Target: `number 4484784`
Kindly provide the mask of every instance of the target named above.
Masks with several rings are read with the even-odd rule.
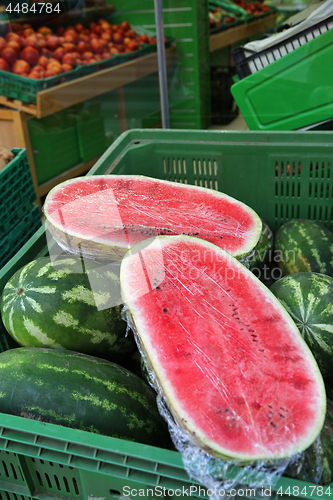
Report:
[[[329,498],[333,493],[330,486],[309,485],[309,486],[300,487],[298,486],[288,487],[285,489],[281,486],[277,491],[277,495],[284,495],[292,497],[298,497],[302,498],[303,497],[307,498],[311,497],[315,498],[320,497],[325,498]]]
[[[6,11],[10,13],[21,13],[25,14],[32,13],[32,14],[37,13],[44,13],[48,14],[55,13],[61,13],[60,3],[55,4],[51,3],[45,3],[40,2],[31,4],[25,3],[9,3],[6,8]]]

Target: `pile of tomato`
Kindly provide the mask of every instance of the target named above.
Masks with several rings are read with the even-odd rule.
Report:
[[[37,79],[45,78],[61,74],[69,71],[80,65],[85,65],[111,58],[118,54],[132,52],[140,49],[143,45],[156,43],[156,38],[135,33],[128,22],[124,21],[120,24],[110,24],[106,19],[100,19],[96,22],[90,22],[88,28],[79,23],[72,26],[58,27],[54,33],[48,26],[42,26],[35,29],[29,24],[22,25],[19,31],[13,30],[7,32],[5,36],[0,37],[0,69],[30,78]]]
[[[209,11],[209,23],[210,29],[213,29],[222,25],[226,25],[235,21],[235,19],[236,19],[234,15],[229,13],[225,10],[220,7],[217,7]]]
[[[233,0],[235,4],[245,10],[248,14],[257,15],[263,14],[263,13],[271,10],[269,6],[265,4],[263,0],[258,0],[254,2],[242,0]]]

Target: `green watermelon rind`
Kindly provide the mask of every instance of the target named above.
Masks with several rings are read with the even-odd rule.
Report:
[[[89,258],[95,258],[120,259],[125,255],[129,248],[119,245],[106,244],[103,240],[100,241],[97,237],[91,238],[85,236],[74,230],[70,230],[57,223],[52,220],[52,214],[49,213],[49,206],[52,205],[52,196],[60,189],[65,188],[79,180],[91,180],[92,176],[87,176],[67,180],[51,189],[46,198],[43,209],[47,227],[53,237],[61,248],[68,252],[85,256]],[[252,216],[254,223],[248,242],[242,246],[239,251],[231,252],[237,258],[242,258],[250,253],[259,240],[262,230],[262,223],[260,218],[252,208],[240,201],[226,194],[207,188],[190,184],[176,183],[171,181],[154,178],[141,175],[118,175],[117,177],[150,181],[170,185],[176,189],[190,190],[203,192],[220,199],[224,199],[234,203],[243,208],[248,214]],[[94,180],[102,179],[111,176],[99,175],[93,175]],[[199,231],[196,225],[194,230]]]
[[[272,285],[270,289],[289,313],[314,356],[316,360],[323,377],[333,374],[333,278],[324,274],[309,272],[300,272],[298,273],[293,273],[283,277]]]
[[[250,270],[259,269],[269,261],[271,252],[273,248],[273,242],[274,240],[272,231],[266,222],[262,220],[262,232],[259,240],[255,247],[254,246],[253,252],[249,259],[249,266]]]
[[[88,276],[83,269],[84,263],[81,259],[70,256],[61,256],[54,262],[48,257],[42,257],[30,262],[21,268],[9,279],[4,288],[0,303],[2,319],[7,331],[20,346],[34,347],[62,348],[106,358],[115,362],[120,362],[133,352],[135,348],[135,343],[132,335],[126,335],[126,324],[121,315],[122,306],[121,302],[113,307],[99,310],[96,302],[100,301],[101,305],[107,298],[107,292],[93,293]],[[119,281],[119,277],[108,273],[108,286],[112,281],[118,289],[119,299],[121,301]],[[102,267],[101,273],[105,276],[105,272]],[[95,272],[100,272],[98,266]]]
[[[139,243],[131,248],[125,256],[122,262],[120,276],[122,294],[125,304],[128,321],[135,335],[139,350],[148,367],[148,371],[153,372],[150,376],[150,382],[163,400],[165,400],[172,417],[179,426],[180,431],[188,435],[195,445],[218,458],[225,459],[235,459],[243,463],[261,459],[267,460],[285,458],[303,451],[313,443],[323,427],[326,409],[326,394],[323,379],[317,364],[311,352],[290,316],[280,303],[264,284],[260,282],[257,278],[236,259],[220,248],[204,240],[200,240],[201,244],[206,245],[208,249],[222,253],[240,272],[244,272],[248,279],[252,279],[256,286],[260,287],[280,310],[281,315],[294,333],[312,368],[318,383],[318,398],[319,403],[316,423],[312,426],[312,432],[307,437],[291,450],[287,450],[283,453],[272,456],[259,456],[255,457],[237,453],[231,454],[229,450],[218,447],[208,438],[197,429],[190,416],[183,411],[169,383],[163,368],[152,357],[149,352],[153,352],[152,345],[144,342],[141,333],[144,328],[145,319],[135,308],[132,302],[130,293],[127,289],[126,266],[129,257],[139,252],[151,244],[159,242],[167,244],[171,239],[175,240],[198,241],[198,239],[188,236],[161,236]]]
[[[49,349],[29,347],[21,347],[0,353],[0,373],[2,384],[0,394],[0,412],[25,418],[126,440],[139,442],[156,446],[164,446],[169,438],[167,428],[157,409],[154,392],[143,380],[119,365],[99,358],[63,349]]]

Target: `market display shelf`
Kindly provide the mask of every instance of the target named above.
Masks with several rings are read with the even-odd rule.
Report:
[[[90,170],[88,175],[111,174],[140,174],[177,182],[184,182],[219,190],[248,204],[267,222],[274,231],[289,219],[302,217],[316,220],[333,230],[333,179],[330,173],[333,144],[331,132],[255,132],[159,130],[132,130],[121,135]],[[199,493],[199,484],[188,476],[184,468],[180,453],[169,449],[162,449],[0,413],[0,445],[2,466],[1,473],[9,492],[22,495],[24,500],[46,498],[101,498],[108,500],[119,498],[125,494],[150,498],[175,496],[188,499],[190,490],[192,498],[208,498],[207,494]],[[250,488],[254,481],[262,486],[251,493],[251,498],[260,500],[265,495],[261,487],[268,488],[272,499],[306,499],[319,500],[332,493],[333,483],[324,487],[281,476],[271,485],[265,471],[258,477],[244,471],[241,488]],[[13,273],[31,260],[48,252],[45,229],[41,227],[0,272],[0,292]],[[240,467],[226,473],[217,472],[217,477],[232,478]]]
[[[136,58],[131,58],[125,62],[80,77],[43,90],[37,91],[36,96],[36,104],[28,104],[17,98],[12,98],[2,95],[0,97],[0,103],[8,107],[16,109],[20,109],[39,118],[42,118],[73,105],[90,99],[104,93],[121,87],[158,71],[158,62],[156,50],[155,52]],[[174,64],[176,51],[175,46],[171,46],[166,49],[166,62],[167,66]]]

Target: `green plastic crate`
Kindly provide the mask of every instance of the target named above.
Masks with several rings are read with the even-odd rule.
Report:
[[[333,28],[325,32],[289,53],[236,83],[231,87],[231,91],[240,110],[250,130],[295,130],[324,121],[333,117],[333,91],[332,87],[333,75],[333,67],[331,63],[333,52]],[[285,45],[289,45],[286,40]]]
[[[104,121],[104,117],[100,116],[88,121],[79,123],[77,124],[77,128],[80,154],[82,161],[86,162],[101,155],[105,151],[106,147],[106,138]]]
[[[38,80],[18,75],[4,70],[0,70],[0,94],[4,95],[11,98],[20,100],[24,102],[36,104],[37,97],[36,96],[37,92],[51,88],[59,84],[69,82],[86,75],[124,63],[136,58],[144,56],[156,51],[156,44],[144,45],[138,50],[128,53],[117,55],[111,58],[86,65],[82,65],[77,67],[72,70],[62,74]]]
[[[30,134],[30,139],[33,155],[38,184],[41,184],[53,178],[67,170],[82,162],[80,153],[76,126],[50,128],[38,133],[32,126],[31,121],[36,121],[37,119],[33,117],[28,123]]]
[[[37,92],[48,89],[62,83],[71,81],[82,76],[82,67],[80,66],[70,71],[54,76],[37,80],[30,78],[21,76],[4,70],[0,70],[0,94],[11,98],[20,100],[24,102],[36,104],[36,96]]]
[[[121,135],[103,155],[88,174],[140,174],[173,181],[199,185],[222,191],[250,205],[267,221],[274,231],[290,218],[304,217],[319,221],[333,230],[333,178],[331,174],[331,161],[333,154],[333,132],[255,132],[159,130],[132,130]],[[85,500],[94,498],[113,499],[128,493],[130,497],[157,498],[165,494],[166,499],[172,495],[181,498],[209,498],[204,492],[199,493],[199,484],[191,480],[184,469],[180,453],[172,450],[161,449],[4,414],[0,414],[0,473],[8,491],[22,499],[72,498]],[[315,485],[298,480],[281,477],[271,490],[271,496],[263,495],[261,488],[255,492],[251,491],[247,497],[252,499],[289,500],[330,498],[328,491],[333,492],[333,483],[321,489]],[[34,258],[47,253],[45,230],[42,226],[0,272],[0,292],[14,272]],[[243,498],[250,482],[250,473],[244,475]],[[259,484],[264,484],[265,475],[263,471]],[[4,483],[0,483],[0,492]]]
[[[11,149],[15,156],[4,168],[0,170],[0,205],[1,209],[0,228],[0,241],[12,229],[31,208],[36,199],[36,194],[27,157],[26,149]]]
[[[31,208],[11,230],[11,231],[0,239],[0,268],[4,266],[18,251],[38,229],[42,223],[39,207],[34,204]]]

